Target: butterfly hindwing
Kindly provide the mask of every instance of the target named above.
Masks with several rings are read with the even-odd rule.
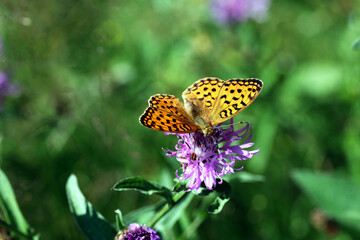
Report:
[[[224,83],[219,92],[219,95],[211,113],[210,114],[210,120],[212,125],[216,125],[233,117],[253,102],[260,92],[262,88],[262,81],[258,79],[251,78],[249,79],[231,79],[225,82]]]
[[[199,130],[198,126],[194,124],[192,120],[186,112],[182,104],[179,99],[171,95],[162,94],[158,94],[153,96],[149,100],[149,106],[144,113],[140,118],[140,123],[147,127],[156,130],[165,132],[180,133],[184,133],[193,132]]]
[[[216,78],[204,78],[197,81],[183,92],[182,96],[184,100],[184,104],[181,103],[179,99],[172,95],[160,94],[152,96],[149,100],[149,106],[140,118],[141,124],[152,129],[165,132],[180,133],[189,133],[201,130],[206,134],[211,134],[214,125],[221,123],[233,117],[253,102],[260,92],[263,84],[261,80],[253,78],[249,79],[231,79],[226,81]]]

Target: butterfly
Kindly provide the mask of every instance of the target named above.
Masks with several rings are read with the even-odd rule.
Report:
[[[149,106],[141,116],[139,120],[141,124],[149,128],[163,132],[178,133],[188,133],[200,130],[206,135],[212,135],[214,131],[214,126],[227,120],[233,117],[243,110],[254,101],[261,91],[263,84],[261,80],[253,78],[245,79],[231,79],[226,81],[216,78],[204,78],[197,81],[183,92],[182,96],[184,105],[179,99],[172,95],[164,94],[156,94],[149,99]]]

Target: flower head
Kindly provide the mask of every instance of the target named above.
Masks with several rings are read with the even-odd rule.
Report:
[[[16,95],[19,93],[19,88],[9,82],[9,79],[6,73],[0,70],[0,108],[2,105],[3,101],[7,96],[11,96]],[[2,56],[3,46],[2,38],[0,36],[0,60]]]
[[[246,126],[236,131],[234,129],[233,125],[226,129],[215,127],[213,136],[205,136],[201,131],[183,134],[165,133],[168,134],[173,134],[179,136],[179,141],[175,147],[175,151],[170,150],[166,150],[167,156],[170,157],[175,156],[181,165],[183,173],[180,177],[176,171],[177,178],[181,180],[189,180],[187,186],[191,190],[199,191],[202,183],[204,183],[207,189],[211,190],[218,184],[222,184],[222,177],[229,173],[234,173],[236,170],[242,170],[242,167],[239,169],[234,168],[236,160],[246,160],[259,152],[259,149],[250,151],[246,149],[254,145],[251,141],[251,130],[249,124],[246,122]],[[245,139],[241,145],[237,144],[237,140],[241,140]]]
[[[267,13],[270,5],[270,0],[213,0],[211,6],[212,14],[215,19],[221,24],[233,24],[237,22],[245,22],[249,19],[253,19],[259,22],[263,21],[267,17]]]
[[[144,225],[140,225],[136,223],[131,223],[128,228],[125,229],[117,234],[114,240],[161,240],[161,239],[157,233],[158,232]]]
[[[10,96],[17,95],[19,91],[18,87],[17,87],[9,82],[9,80],[7,74],[1,71],[0,72],[0,108],[2,105],[2,103],[4,99],[8,96]]]

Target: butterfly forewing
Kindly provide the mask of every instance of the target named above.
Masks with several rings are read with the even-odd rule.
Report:
[[[171,95],[158,94],[153,96],[149,100],[149,106],[144,113],[140,118],[140,123],[149,128],[156,130],[165,132],[180,133],[187,133],[196,131],[200,129],[193,121],[190,117],[186,112],[182,104],[179,99]]]
[[[183,92],[182,96],[188,111],[193,117],[200,117],[204,120],[207,121],[213,108],[217,98],[220,90],[224,82],[223,80],[216,78],[204,78],[199,80],[192,85]]]
[[[182,95],[185,106],[181,103],[179,99],[171,95],[159,94],[152,96],[149,101],[149,106],[140,118],[140,122],[145,126],[159,131],[177,133],[187,133],[194,132],[201,129],[206,134],[211,134],[214,125],[225,121],[233,117],[253,102],[260,92],[262,88],[262,81],[254,78],[248,79],[231,79],[226,81],[216,78],[205,78],[199,80],[184,91]]]
[[[219,92],[219,95],[210,115],[211,125],[215,125],[222,122],[227,120],[233,117],[253,102],[260,92],[262,88],[262,81],[258,79],[230,79],[224,83]]]

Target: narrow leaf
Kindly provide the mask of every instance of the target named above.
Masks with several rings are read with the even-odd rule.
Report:
[[[226,203],[230,200],[231,192],[231,187],[229,183],[225,181],[221,184],[218,184],[215,189],[218,195],[212,204],[208,207],[207,212],[211,214],[216,214],[220,213]]]
[[[17,232],[23,235],[28,236],[28,238],[34,238],[35,236],[34,230],[29,226],[22,214],[16,200],[15,195],[12,188],[10,183],[4,172],[0,168],[0,207],[2,210],[5,217],[6,222],[15,230],[13,233],[15,237],[20,238],[19,234]]]
[[[75,175],[71,175],[68,179],[66,186],[66,192],[68,200],[70,210],[74,217],[78,225],[83,232],[87,239],[94,240],[112,240],[117,233],[117,232],[106,220],[101,214],[96,211],[93,207],[90,202],[87,201],[78,186],[77,179]]]
[[[295,181],[314,202],[319,207],[329,216],[346,225],[360,230],[360,186],[349,179],[335,175],[314,173],[306,171],[296,171],[291,175]]]
[[[171,191],[167,188],[158,184],[149,182],[144,179],[140,177],[130,177],[132,178],[128,178],[121,180],[117,183],[116,183],[112,189],[116,191],[120,191],[133,190],[138,191],[144,194],[149,195],[156,194],[161,196],[165,198],[170,205],[174,204],[173,203],[172,195]]]

